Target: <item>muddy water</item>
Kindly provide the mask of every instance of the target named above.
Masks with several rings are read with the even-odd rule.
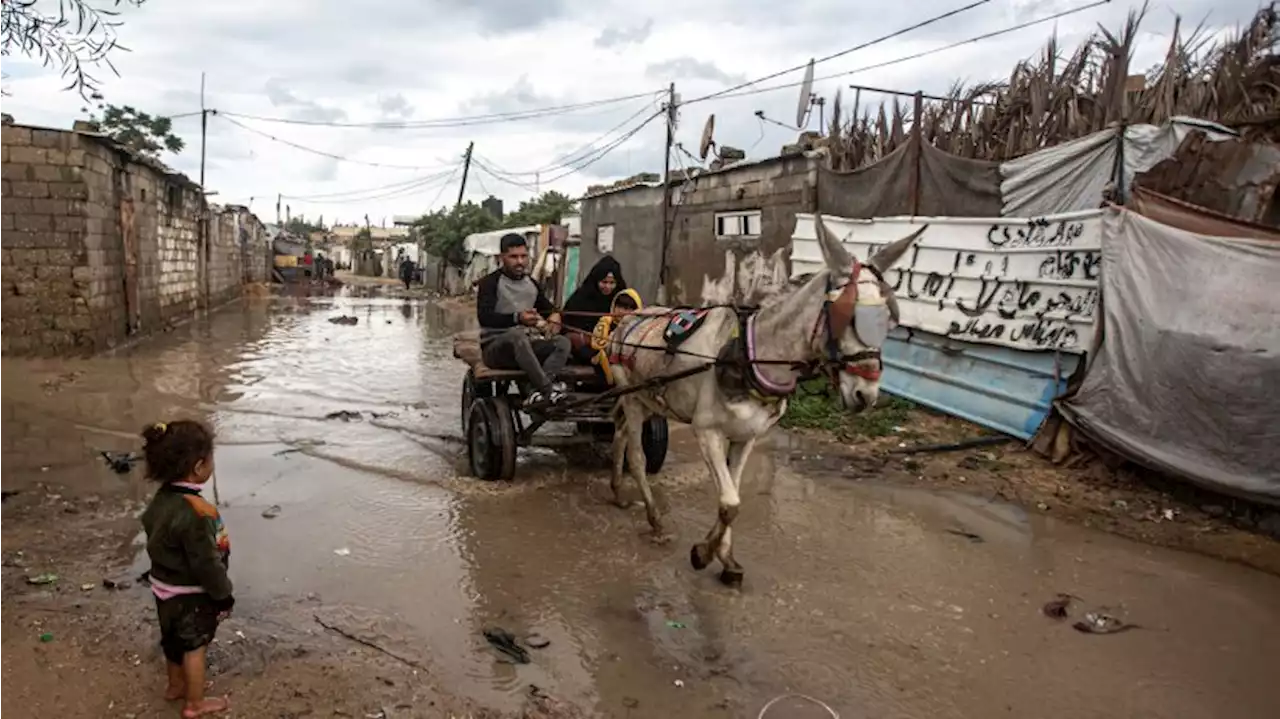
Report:
[[[52,479],[88,492],[121,491],[144,499],[149,487],[112,474],[91,456],[95,449],[130,449],[142,424],[183,413],[207,417],[219,428],[218,492],[233,539],[233,570],[240,620],[282,623],[301,633],[319,631],[317,620],[373,641],[426,668],[438,682],[494,708],[514,709],[531,683],[604,717],[755,717],[768,700],[791,691],[816,697],[844,717],[1272,717],[1280,699],[1274,680],[1275,647],[1280,645],[1280,579],[1206,559],[1131,543],[970,497],[910,490],[781,459],[790,453],[762,451],[744,484],[744,509],[736,527],[736,554],[748,570],[746,590],[732,593],[688,567],[687,551],[713,518],[714,498],[696,458],[682,441],[658,483],[678,540],[657,548],[644,537],[643,514],[610,507],[605,472],[588,457],[531,452],[511,485],[486,485],[465,477],[456,442],[460,368],[451,356],[448,336],[468,323],[467,314],[417,302],[341,296],[283,299],[233,310],[115,356],[75,362],[3,362],[5,487]],[[1042,615],[1039,608],[1060,591],[1081,597],[1075,616],[1100,607],[1141,627],[1111,636],[1085,635]],[[479,634],[491,625],[551,640],[526,666],[504,663]],[[769,717],[824,717],[827,710],[794,698],[774,704]],[[363,413],[359,422],[324,418],[340,410]],[[332,325],[327,319],[343,314],[360,317],[356,326]]]

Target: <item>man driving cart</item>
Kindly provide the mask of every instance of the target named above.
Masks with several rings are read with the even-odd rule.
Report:
[[[483,364],[495,369],[520,370],[527,376],[533,388],[526,401],[526,406],[559,402],[567,394],[567,387],[557,379],[570,357],[571,345],[569,337],[559,334],[560,318],[538,284],[528,274],[530,256],[526,239],[519,234],[509,233],[500,238],[500,268],[477,282],[477,311]]]

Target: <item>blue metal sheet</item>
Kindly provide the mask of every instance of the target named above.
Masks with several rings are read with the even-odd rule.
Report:
[[[1067,353],[1021,351],[1006,347],[969,343],[918,330],[894,329],[883,349],[884,373],[881,385],[886,392],[1024,440],[1029,440],[1045,420],[1053,399],[1066,389],[1067,380],[1076,369],[1080,356]]]

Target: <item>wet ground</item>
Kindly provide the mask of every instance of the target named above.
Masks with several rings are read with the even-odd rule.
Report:
[[[605,470],[589,453],[527,452],[513,484],[487,484],[468,478],[456,438],[461,367],[451,356],[449,336],[471,322],[467,312],[418,300],[381,298],[348,289],[339,295],[253,301],[110,357],[54,362],[3,360],[4,558],[4,708],[20,716],[169,716],[158,698],[162,670],[146,589],[105,590],[100,579],[131,577],[143,568],[134,516],[151,492],[137,472],[116,476],[96,455],[97,450],[133,450],[143,424],[184,415],[206,418],[218,428],[217,494],[232,537],[237,614],[222,631],[213,658],[220,690],[231,692],[239,717],[484,715],[650,717],[756,717],[769,700],[792,691],[820,699],[841,717],[1272,717],[1280,701],[1273,665],[1280,640],[1280,578],[1243,566],[1121,539],[974,495],[904,486],[891,476],[810,460],[783,434],[752,463],[734,539],[748,578],[741,594],[688,567],[688,550],[713,520],[714,495],[687,438],[676,433],[672,459],[656,482],[678,540],[660,548],[646,540],[643,512],[611,507]],[[551,641],[525,664],[508,664],[480,635],[489,626]],[[1113,635],[1085,634],[1071,626],[1091,611],[1107,612],[1139,627]],[[789,698],[772,705],[767,717],[831,717],[817,704]],[[1076,596],[1064,621],[1045,617],[1041,607],[1061,592]],[[53,585],[30,586],[25,580],[45,571],[60,575]],[[357,421],[324,418],[343,410],[361,413]],[[328,322],[341,314],[360,318],[353,326]]]

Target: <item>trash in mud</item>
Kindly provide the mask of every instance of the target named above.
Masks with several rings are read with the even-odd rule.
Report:
[[[351,554],[351,550],[345,547],[334,549],[334,554],[340,556],[348,556]]]
[[[262,516],[268,519],[272,519],[280,515],[282,508],[280,505],[273,505],[262,512]]]
[[[345,422],[356,421],[361,421],[363,418],[362,414],[358,412],[346,410],[332,412],[324,416],[325,420],[339,419]]]
[[[85,583],[80,586],[81,590],[86,592],[91,591],[97,587],[97,583]]]
[[[1175,510],[1166,508],[1162,512],[1162,516],[1164,520],[1169,521],[1175,521]]]
[[[54,641],[54,636],[52,633],[46,632],[39,635],[39,641],[43,643],[48,643]]]
[[[142,585],[146,586],[150,586],[150,579],[149,570],[144,570],[137,578],[137,582]]]
[[[102,582],[103,588],[114,590],[122,590],[129,589],[133,584],[128,580],[115,580],[108,578],[103,578]]]
[[[960,529],[947,529],[946,531],[951,534],[967,539],[971,542],[976,543],[982,543],[985,541],[983,537],[975,533]]]
[[[131,452],[99,451],[107,465],[112,471],[118,474],[128,474],[132,469],[134,464],[140,460],[139,456]]]
[[[622,700],[623,706],[628,709],[633,709],[637,708],[640,704],[639,700],[633,697],[628,696],[624,696]]]
[[[48,585],[56,583],[59,578],[56,574],[50,573],[45,573],[37,575],[26,577],[27,584],[32,585]]]
[[[668,620],[666,623],[666,627],[674,629],[683,629],[687,627],[683,622],[672,620]]]
[[[1055,599],[1048,602],[1042,607],[1042,613],[1046,616],[1058,620],[1066,619],[1069,615],[1069,607],[1074,598],[1071,594],[1059,593]]]
[[[1102,612],[1090,612],[1085,615],[1084,619],[1073,624],[1073,628],[1083,633],[1094,634],[1114,634],[1138,628],[1138,625],[1132,624]]]
[[[678,688],[682,688],[685,686],[685,682],[681,679],[677,679],[673,681],[674,686]]]
[[[550,640],[537,633],[530,633],[525,638],[525,644],[534,649],[543,649],[550,645]]]
[[[531,661],[527,651],[517,643],[515,636],[507,630],[495,627],[482,630],[483,635],[490,645],[511,659],[514,663],[527,664]]]
[[[4,490],[0,492],[0,502],[6,501],[10,498],[20,493],[20,490]]]
[[[329,322],[333,324],[344,325],[354,325],[358,323],[358,317],[345,315],[328,319]]]
[[[400,413],[393,411],[386,412],[371,412],[372,418],[377,419],[391,418],[398,417]]]

